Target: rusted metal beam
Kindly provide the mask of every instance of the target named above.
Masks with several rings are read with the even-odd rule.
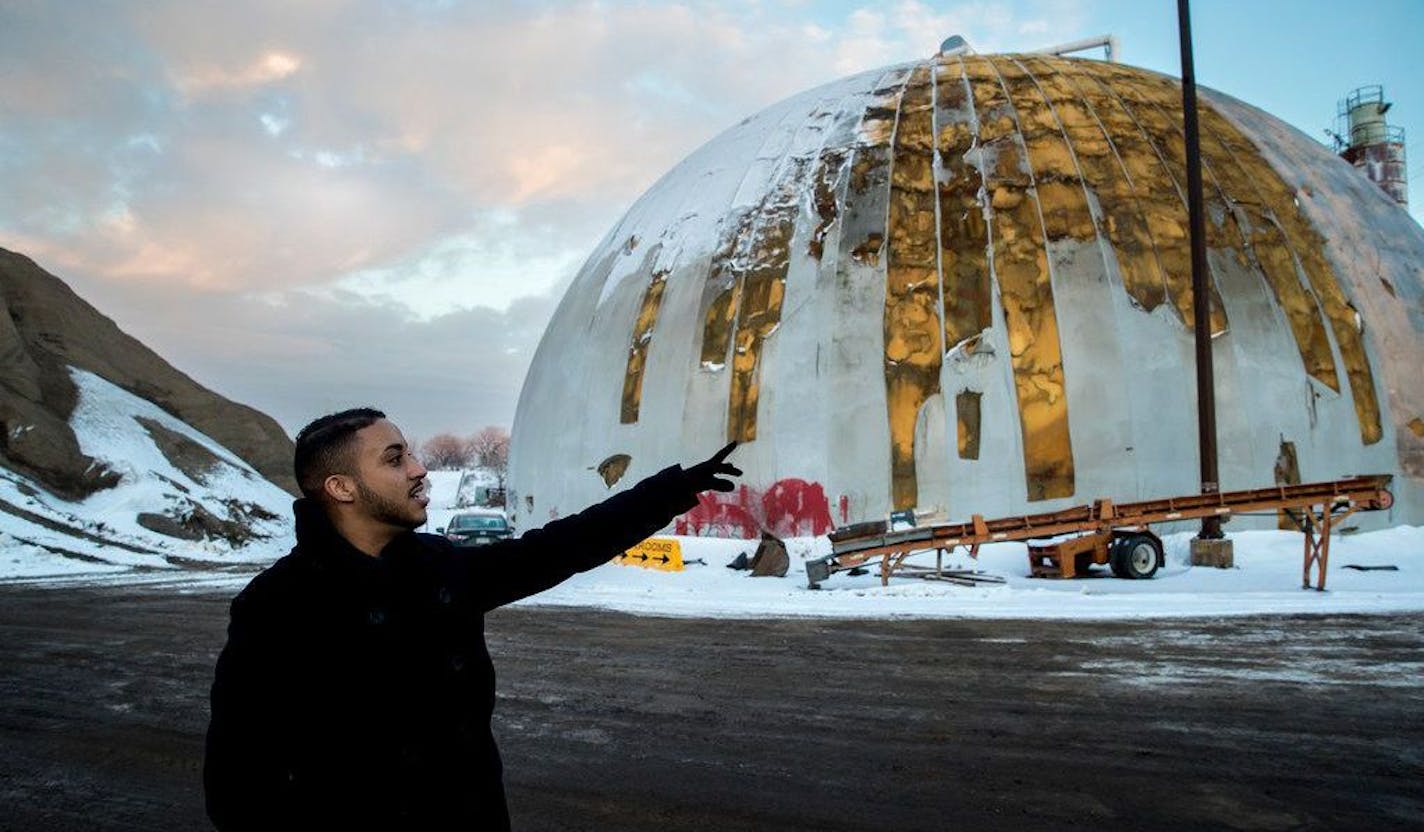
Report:
[[[1321,517],[1333,514],[1335,521],[1357,510],[1387,510],[1394,501],[1388,488],[1392,475],[1369,475],[1338,480],[1121,503],[1104,500],[1060,511],[987,520],[977,515],[967,523],[940,524],[892,532],[882,523],[864,523],[831,532],[833,555],[807,563],[808,578],[813,585],[835,571],[849,569],[880,557],[882,582],[887,581],[912,553],[968,547],[972,556],[985,543],[1020,541],[1068,534],[1105,533],[1115,529],[1143,529],[1152,524],[1209,517],[1219,519],[1230,514],[1288,509],[1299,510],[1314,519],[1314,526],[1330,527]],[[1316,588],[1324,587],[1324,562],[1329,544],[1315,543],[1307,530],[1306,570],[1317,560],[1321,566]]]

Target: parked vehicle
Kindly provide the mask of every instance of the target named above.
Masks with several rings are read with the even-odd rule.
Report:
[[[483,545],[511,537],[513,532],[508,520],[502,511],[490,509],[460,512],[452,516],[447,527],[436,529],[437,533],[442,534],[457,546],[463,547]]]

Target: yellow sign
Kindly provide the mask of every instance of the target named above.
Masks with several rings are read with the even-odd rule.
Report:
[[[667,538],[649,538],[612,559],[616,563],[666,571],[682,571],[684,568],[679,541]]]

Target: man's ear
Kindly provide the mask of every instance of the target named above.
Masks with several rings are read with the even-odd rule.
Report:
[[[323,488],[328,497],[336,503],[352,503],[356,498],[356,490],[353,478],[347,475],[339,474],[331,474],[323,482]]]

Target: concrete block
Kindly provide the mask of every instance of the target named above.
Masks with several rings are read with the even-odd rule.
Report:
[[[1234,564],[1234,554],[1232,541],[1228,539],[1204,539],[1196,538],[1191,541],[1191,565],[1196,566],[1213,566],[1219,568],[1232,568]]]

